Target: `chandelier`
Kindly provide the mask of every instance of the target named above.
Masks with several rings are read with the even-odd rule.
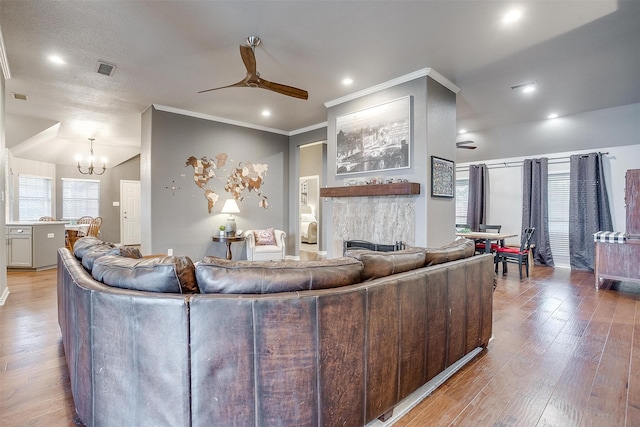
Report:
[[[90,175],[94,174],[97,175],[101,175],[105,172],[106,168],[106,160],[103,159],[103,164],[101,172],[95,172],[93,163],[94,159],[93,144],[94,138],[88,138],[90,142],[90,156],[88,159],[90,163],[87,172],[84,172],[80,164],[80,159],[77,160],[78,162],[77,166],[78,170],[81,174]]]

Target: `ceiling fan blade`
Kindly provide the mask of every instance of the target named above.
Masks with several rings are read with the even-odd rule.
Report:
[[[259,78],[258,83],[258,87],[276,92],[285,95],[305,100],[309,99],[308,98],[308,92],[304,90],[289,86],[277,83],[272,82]]]
[[[466,140],[468,141],[464,141],[456,142],[456,148],[469,149],[475,149],[478,147],[474,146],[468,146],[465,144],[472,144],[475,142],[471,140]]]
[[[241,81],[230,85],[204,90],[197,92],[198,94],[216,90],[233,87],[246,87],[247,78],[246,78]]]
[[[256,61],[254,51],[252,47],[244,45],[240,45],[240,50],[241,56],[247,70],[248,76],[256,76],[257,73],[256,68]]]

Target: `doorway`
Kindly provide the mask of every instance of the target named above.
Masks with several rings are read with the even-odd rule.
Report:
[[[312,253],[322,253],[323,244],[322,231],[322,207],[319,190],[323,182],[326,162],[326,140],[299,146],[300,161],[299,168],[298,211],[298,240],[297,245],[301,251]]]

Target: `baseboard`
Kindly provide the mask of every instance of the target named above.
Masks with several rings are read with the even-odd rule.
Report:
[[[8,297],[9,293],[9,289],[7,286],[0,297],[0,306],[4,305]]]
[[[375,420],[367,424],[366,427],[389,427],[399,420],[418,404],[427,397],[448,379],[470,361],[479,353],[484,349],[477,347],[452,365],[425,384],[413,393],[405,398],[397,405],[394,408],[392,417],[386,421]]]

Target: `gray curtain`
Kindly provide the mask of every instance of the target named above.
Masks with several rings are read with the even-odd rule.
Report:
[[[525,159],[523,165],[523,197],[522,226],[523,230],[527,228],[535,227],[535,231],[532,237],[531,243],[535,244],[534,255],[534,264],[541,265],[554,266],[554,261],[549,240],[548,225],[548,158],[541,158],[539,159]]]
[[[478,231],[478,225],[486,223],[487,216],[486,211],[486,199],[488,184],[488,169],[485,163],[477,165],[470,165],[469,170],[469,179],[468,202],[467,221],[472,231]]]
[[[612,221],[602,165],[602,155],[598,153],[591,153],[587,155],[571,155],[570,160],[570,180],[569,233],[570,263],[572,269],[594,271],[594,254],[595,250],[593,238],[593,234],[599,231],[613,231]]]

